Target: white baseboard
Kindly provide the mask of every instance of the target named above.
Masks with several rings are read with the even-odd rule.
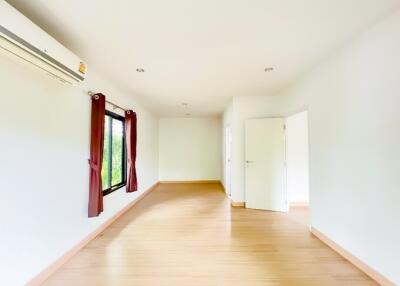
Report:
[[[311,233],[331,248],[339,254],[358,268],[378,283],[383,286],[396,286],[396,284],[391,281],[383,275],[374,269],[342,247],[325,235],[313,227],[310,228]]]
[[[309,202],[291,202],[289,203],[290,207],[307,207],[309,206]]]
[[[166,181],[161,181],[158,183],[167,184],[200,184],[205,183],[203,184],[212,183],[221,183],[221,181],[219,180],[194,180],[178,181],[164,180]]]

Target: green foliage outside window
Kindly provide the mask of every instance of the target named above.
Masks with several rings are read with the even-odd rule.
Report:
[[[123,171],[122,167],[123,161],[122,163],[123,157],[123,125],[121,121],[113,120],[112,125],[113,123],[113,127],[112,129],[113,133],[112,148],[112,185],[116,185],[117,184],[122,183],[123,177]]]
[[[104,191],[119,184],[123,182],[124,178],[124,170],[123,166],[125,162],[124,161],[124,126],[122,121],[112,117],[107,114],[105,118],[104,143],[103,156],[102,173],[101,171],[102,179],[102,186]]]
[[[103,155],[102,170],[101,174],[102,178],[102,186],[103,190],[109,188],[110,186],[109,174],[108,170],[109,152],[109,143],[110,137],[109,128],[109,121],[112,119],[108,116],[106,116],[105,118],[105,122],[104,143]]]

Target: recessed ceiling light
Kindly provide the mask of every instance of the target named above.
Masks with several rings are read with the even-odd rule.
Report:
[[[137,68],[136,71],[140,73],[142,73],[146,71],[142,68]]]
[[[267,67],[263,70],[266,72],[270,72],[274,70],[274,68],[272,67]]]

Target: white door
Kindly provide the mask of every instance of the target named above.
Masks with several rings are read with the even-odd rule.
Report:
[[[230,198],[231,195],[231,143],[232,141],[231,130],[230,126],[227,126],[225,130],[225,186],[226,192]]]
[[[246,120],[245,127],[245,167],[246,176],[245,180],[246,196],[246,207],[249,208],[276,211],[287,211],[287,204],[285,182],[286,184],[285,157],[285,127],[283,118],[268,118],[264,119],[252,119]]]

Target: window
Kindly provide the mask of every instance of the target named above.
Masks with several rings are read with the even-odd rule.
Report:
[[[104,144],[102,171],[101,173],[102,177],[103,195],[106,195],[126,185],[126,149],[125,138],[124,117],[106,110],[105,121]]]

